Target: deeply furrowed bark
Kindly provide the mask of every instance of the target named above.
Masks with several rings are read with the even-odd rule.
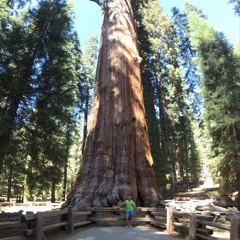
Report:
[[[152,160],[148,137],[146,122],[144,116],[144,109],[139,65],[140,59],[137,48],[137,38],[135,28],[134,16],[130,0],[118,0],[114,1],[105,1],[103,11],[103,22],[102,26],[100,50],[95,85],[94,95],[90,119],[89,130],[85,146],[82,163],[74,186],[68,197],[63,207],[68,206],[75,195],[81,193],[80,201],[76,203],[75,210],[81,210],[91,206],[114,206],[126,199],[129,194],[132,195],[133,200],[141,202],[143,206],[156,206],[160,204],[161,196],[157,191],[154,174],[152,167]]]

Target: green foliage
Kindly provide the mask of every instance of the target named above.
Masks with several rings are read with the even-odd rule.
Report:
[[[1,81],[0,89],[1,97],[1,111],[0,121],[1,123],[0,136],[4,143],[1,147],[1,155],[4,160],[5,167],[8,166],[8,159],[14,158],[16,163],[17,159],[15,156],[20,156],[20,146],[16,143],[15,138],[23,142],[22,171],[27,177],[26,182],[30,197],[50,188],[52,184],[55,185],[62,181],[63,166],[68,157],[68,150],[72,143],[67,137],[68,126],[70,121],[74,125],[77,102],[78,83],[80,78],[80,63],[79,61],[81,53],[78,39],[73,27],[73,12],[72,5],[65,2],[51,1],[43,1],[34,9],[25,8],[23,11],[18,11],[13,17],[8,19],[8,26],[2,25],[3,30],[1,37],[1,41],[4,47],[1,53],[1,69],[0,73]],[[16,150],[14,153],[11,149],[12,142]],[[25,178],[23,174],[22,181]]]
[[[187,82],[190,77],[189,68],[193,77],[194,67],[190,56],[191,52],[189,40],[186,44],[186,37],[182,39],[183,35],[179,18],[175,20],[174,24],[172,21],[162,10],[157,1],[151,1],[144,4],[138,8],[138,37],[140,44],[140,52],[143,59],[142,66],[142,79],[144,87],[144,96],[146,109],[146,113],[150,139],[154,160],[155,170],[161,191],[166,196],[168,195],[166,187],[169,182],[171,183],[171,191],[175,191],[174,186],[180,178],[185,177],[187,181],[193,181],[197,182],[199,179],[200,166],[197,148],[193,134],[192,121],[195,121],[193,117],[192,112],[187,103],[186,94],[187,96],[187,88],[186,84],[192,84]],[[186,68],[186,82],[183,80],[181,69],[181,62]]]
[[[230,3],[236,4],[234,5],[234,9],[235,15],[236,13],[239,17],[240,15],[240,1],[238,0],[229,0],[229,4]]]
[[[194,46],[198,53],[196,60],[198,64],[198,70],[201,75],[201,84],[202,94],[204,101],[204,113],[203,117],[212,140],[212,160],[211,164],[212,168],[212,172],[221,185],[222,192],[227,196],[232,192],[239,189],[239,152],[240,150],[239,145],[240,141],[239,134],[239,112],[240,100],[239,75],[239,56],[229,43],[223,34],[218,32],[203,19],[193,12],[188,13],[190,23],[191,35],[191,39]]]
[[[74,121],[72,118],[74,104],[77,104],[76,100],[77,86],[80,75],[80,71],[78,59],[80,58],[80,51],[77,39],[72,27],[72,6],[65,3],[59,3],[52,1],[41,2],[38,10],[36,10],[33,20],[33,26],[36,36],[41,35],[41,40],[38,38],[36,43],[39,47],[38,58],[34,59],[38,64],[38,72],[36,76],[37,81],[35,87],[35,92],[36,96],[29,123],[30,135],[31,142],[29,145],[29,153],[30,159],[28,165],[28,184],[38,184],[37,188],[40,192],[45,189],[49,189],[50,185],[59,183],[62,179],[63,164],[67,161],[69,145],[73,144],[66,138],[68,130],[67,126],[69,122]],[[52,15],[52,10],[57,13]],[[28,189],[35,189],[33,186]]]
[[[32,46],[30,41],[31,37],[26,26],[24,26],[23,22],[28,20],[29,15],[24,10],[21,14],[20,12],[17,17],[14,14],[2,20],[1,28],[0,41],[2,47],[0,53],[0,103],[0,114],[1,112],[0,121],[0,138],[1,142],[0,151],[0,172],[2,168],[5,154],[9,154],[8,145],[13,133],[20,125],[21,120],[18,116],[17,112],[20,105],[24,105],[30,93],[29,83],[28,81],[31,75],[32,71],[31,67],[33,62]]]
[[[189,235],[189,229],[188,228],[174,227],[174,231],[180,234],[181,236],[185,238],[186,237]]]
[[[180,61],[182,67],[181,72],[185,80],[187,91],[186,89],[187,97],[188,101],[192,109],[198,122],[201,118],[201,99],[198,93],[200,83],[199,78],[196,73],[196,66],[194,63],[193,59],[197,54],[196,50],[192,49],[192,44],[190,40],[190,32],[187,15],[184,13],[180,12],[180,10],[174,7],[172,11],[173,13],[173,22],[176,29],[176,33],[178,37],[178,43],[179,51],[178,57]],[[188,8],[194,8],[188,3],[187,3]],[[201,10],[197,9],[198,12],[201,12]]]
[[[90,112],[98,53],[98,41],[94,35],[88,40],[84,54],[81,53],[78,37],[73,27],[73,8],[71,2],[53,0],[49,1],[41,1],[33,8],[25,1],[0,1],[0,140],[0,172],[3,168],[0,181],[6,188],[1,187],[0,191],[10,196],[21,185],[25,184],[25,194],[30,199],[37,195],[47,196],[52,191],[51,196],[55,199],[55,191],[60,196],[60,190],[65,195],[67,190],[72,188],[80,161],[87,130],[88,116]],[[173,195],[178,181],[201,181],[201,170],[211,169],[215,182],[221,184],[222,202],[228,202],[229,193],[240,189],[240,166],[239,161],[240,143],[240,122],[239,118],[240,106],[240,43],[233,48],[222,33],[217,32],[206,20],[206,15],[197,7],[188,2],[183,13],[174,7],[172,19],[166,15],[156,0],[135,2],[140,55],[142,59],[141,68],[141,75],[144,88],[144,99],[149,136],[159,190],[165,198]],[[235,4],[235,10],[238,14],[238,1],[229,1]]]
[[[144,88],[144,100],[146,115],[146,119],[148,126],[149,137],[151,148],[154,164],[154,168],[158,186],[159,190],[163,196],[166,196],[168,191],[166,187],[169,181],[166,177],[170,170],[168,164],[165,160],[165,154],[161,147],[161,134],[159,120],[157,115],[156,106],[158,100],[157,91],[157,81],[152,59],[155,54],[156,49],[155,45],[159,42],[158,37],[155,36],[156,30],[155,28],[160,24],[162,19],[156,16],[162,16],[161,9],[159,5],[156,1],[152,1],[140,7],[139,5],[137,18],[138,20],[138,37],[140,44],[140,52],[143,59],[141,66],[141,77]]]
[[[80,101],[80,108],[84,113],[84,120],[83,139],[82,150],[83,150],[86,137],[87,133],[87,129],[88,117],[90,112],[93,93],[94,83],[97,65],[98,55],[98,41],[96,36],[90,36],[86,44],[86,48],[82,59],[82,66],[81,77],[82,81],[78,84],[80,95],[79,97]]]

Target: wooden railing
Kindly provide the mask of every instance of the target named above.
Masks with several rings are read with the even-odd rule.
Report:
[[[214,221],[214,217],[209,215],[200,215],[199,212],[190,212],[174,211],[172,207],[162,208],[145,208],[141,207],[136,209],[136,212],[133,219],[134,225],[136,222],[149,224],[166,229],[168,233],[172,233],[177,228],[181,228],[186,229],[189,233],[189,240],[201,239],[212,240],[217,238],[212,237],[213,233],[213,229],[207,229],[208,226],[228,231],[230,235],[230,240],[239,240],[239,219],[237,216],[233,216],[228,224],[219,223]],[[120,209],[112,207],[106,208],[88,208],[88,211],[80,212],[74,212],[73,209],[58,210],[47,212],[39,212],[36,214],[30,214],[22,215],[21,218],[20,223],[26,223],[26,228],[23,232],[23,236],[7,238],[1,240],[19,240],[28,239],[33,235],[35,240],[39,240],[43,238],[45,232],[52,229],[63,228],[69,233],[73,233],[74,228],[93,223],[100,223],[105,222],[105,223],[125,221],[124,212],[125,208],[120,208]],[[60,220],[58,223],[53,221],[46,223],[46,219],[54,219],[54,217]],[[78,216],[82,216],[82,220],[76,220]]]
[[[91,221],[96,223],[97,222],[110,222],[125,221],[125,215],[124,217],[125,208],[107,207],[94,207],[87,210],[89,210],[93,213],[91,218],[90,216],[90,219]],[[151,211],[157,211],[157,208],[141,208],[137,207],[136,210],[134,218],[133,217],[134,222],[149,223],[154,220],[153,219],[151,215],[150,216]],[[122,213],[122,216],[118,217],[114,216],[109,217],[101,216],[101,213],[106,213],[109,212]],[[139,215],[140,211],[144,216],[139,216],[140,214]]]
[[[198,212],[190,212],[192,213],[185,212],[173,211],[172,214],[172,218],[169,216],[168,218],[173,220],[171,221],[173,222],[169,224],[173,226],[173,227],[184,228],[188,230],[189,234],[189,239],[192,240],[196,239],[211,240],[218,239],[220,238],[210,236],[214,234],[214,230],[211,228],[206,228],[209,227],[213,227],[216,229],[221,229],[226,231],[229,232],[233,223],[232,222],[235,217],[232,218],[231,223],[232,224],[227,224],[219,223],[214,221],[214,217],[210,215],[200,215],[196,213]],[[233,240],[239,240],[239,233],[234,231],[234,234],[232,235],[230,239]]]
[[[52,208],[57,207],[59,208],[60,207],[62,203],[58,202],[59,203],[52,203],[49,201],[31,201],[33,202],[29,201],[24,203],[18,203],[11,201],[9,202],[0,202],[0,210],[3,211],[4,211],[5,206],[6,207],[18,207],[16,206],[25,207],[29,207],[46,206],[51,206]]]
[[[63,227],[70,233],[72,233],[74,228],[77,227],[86,225],[92,223],[92,222],[88,220],[79,222],[74,222],[74,217],[80,216],[84,216],[86,217],[92,214],[92,212],[91,211],[79,212],[74,212],[73,209],[64,209],[66,210],[62,210],[50,212],[38,212],[35,216],[34,214],[30,216],[26,215],[22,217],[21,222],[31,223],[31,222],[35,221],[36,223],[36,227],[34,228],[28,229],[23,232],[24,236],[28,236],[35,235],[35,239],[38,240],[42,239],[45,231],[58,228]],[[44,219],[47,218],[52,218],[55,216],[60,216],[61,221],[58,223],[53,223],[45,226],[44,223]]]

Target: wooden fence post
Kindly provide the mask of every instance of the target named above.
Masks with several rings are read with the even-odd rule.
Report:
[[[232,216],[230,223],[230,240],[239,240],[239,216]]]
[[[72,233],[74,229],[74,212],[73,208],[69,208],[68,215],[67,214],[68,227],[67,231],[70,233]]]
[[[172,220],[172,207],[167,207],[167,232],[168,234],[172,233],[173,229]]]
[[[197,218],[197,214],[195,212],[191,212],[190,215],[190,222],[189,235],[189,239],[191,240],[195,240],[196,238],[196,234]]]
[[[36,228],[35,231],[36,229],[36,240],[42,240],[43,238],[43,218],[44,212],[37,212]]]

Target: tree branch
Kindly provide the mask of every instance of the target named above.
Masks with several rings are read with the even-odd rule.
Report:
[[[103,6],[102,2],[99,0],[89,0],[95,2],[97,4],[101,7]]]

